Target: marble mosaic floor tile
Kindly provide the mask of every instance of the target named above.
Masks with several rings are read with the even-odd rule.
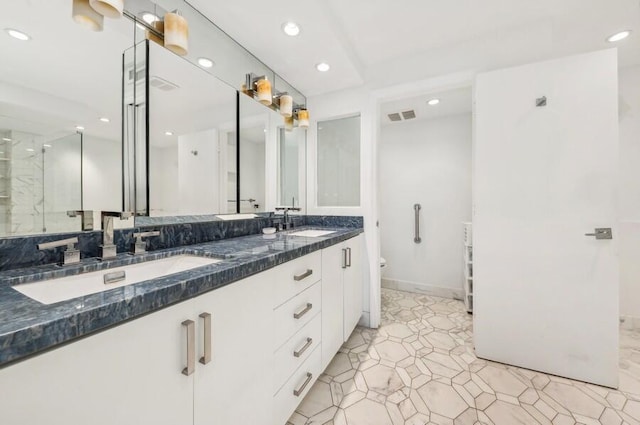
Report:
[[[620,330],[620,389],[615,390],[479,359],[475,355],[472,343],[472,317],[460,301],[382,288],[382,322],[379,330],[357,328],[299,406],[287,425],[536,425],[640,425],[640,331]]]

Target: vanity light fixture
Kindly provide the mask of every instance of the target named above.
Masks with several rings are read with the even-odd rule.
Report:
[[[330,70],[330,66],[329,64],[325,62],[321,62],[321,63],[316,64],[316,69],[320,72],[326,72]]]
[[[289,21],[291,22],[287,22],[282,25],[282,29],[286,35],[293,37],[298,36],[300,32],[300,27],[294,22]]]
[[[294,119],[293,115],[289,117],[284,117],[284,125],[285,131],[289,132],[293,131],[294,125]]]
[[[284,117],[288,117],[292,116],[293,112],[293,97],[287,94],[283,94],[279,96],[279,102],[280,114]]]
[[[166,13],[164,17],[164,47],[181,56],[185,56],[188,52],[188,43],[189,29],[187,21],[184,17],[181,16],[177,10]]]
[[[309,111],[304,108],[297,110],[298,127],[303,128],[308,128],[309,126]]]
[[[159,20],[160,18],[154,14],[149,12],[144,12],[141,16],[143,21],[150,25]]]
[[[110,122],[110,119],[106,117],[102,117],[99,119],[101,122],[108,123]]]
[[[200,57],[199,59],[198,57],[198,63],[201,67],[205,68],[209,68],[213,67],[214,63],[213,61],[209,59],[204,57]]]
[[[625,30],[614,34],[607,38],[607,41],[611,43],[620,41],[625,39],[630,35],[632,31],[630,30]]]
[[[89,0],[73,0],[72,7],[72,19],[86,29],[93,31],[102,31],[104,18],[102,14],[99,13],[90,5]]]
[[[434,106],[439,104],[441,99],[435,98],[432,99],[428,100],[427,104],[431,106]]]
[[[97,12],[103,16],[110,18],[119,18],[122,16],[124,7],[124,0],[89,0],[91,7]]]
[[[271,84],[265,76],[256,82],[257,93],[259,102],[266,106],[269,106],[273,103],[272,96]]]
[[[15,29],[10,28],[6,28],[5,30],[8,34],[9,35],[14,38],[21,41],[27,41],[31,39],[31,37],[25,33]]]
[[[170,131],[166,131],[165,134],[167,136],[173,136],[173,132]]]

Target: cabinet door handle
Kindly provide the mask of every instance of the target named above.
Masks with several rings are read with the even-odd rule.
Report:
[[[351,267],[352,263],[351,265],[351,248],[346,248],[347,250],[348,256],[347,267]]]
[[[295,312],[293,317],[296,319],[300,319],[301,318],[312,309],[313,305],[311,303],[307,303],[304,309],[299,312],[296,313]]]
[[[300,388],[294,390],[293,392],[294,396],[299,397],[303,392],[311,380],[312,380],[313,376],[311,373],[308,373],[307,372],[305,381]]]
[[[297,351],[293,351],[295,352],[293,354],[295,358],[299,357],[312,345],[313,341],[313,339],[309,337],[308,337],[304,346]]]
[[[313,270],[311,269],[307,269],[306,272],[303,273],[299,275],[294,275],[294,280],[296,281],[300,281],[312,275],[313,274]]]
[[[187,366],[182,370],[182,374],[189,376],[194,372],[195,368],[195,325],[194,321],[190,320],[186,320],[182,322],[182,326],[186,328],[187,338]]]
[[[211,347],[212,337],[211,330],[211,313],[200,313],[199,317],[203,319],[204,323],[203,331],[204,335],[203,342],[204,347],[203,350],[203,356],[199,360],[200,363],[204,365],[208,364],[211,360]]]
[[[347,251],[344,247],[342,250],[342,267],[343,269],[347,267]]]

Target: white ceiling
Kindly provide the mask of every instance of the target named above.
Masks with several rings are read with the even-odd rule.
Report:
[[[380,122],[384,125],[401,125],[406,122],[412,122],[420,120],[429,120],[453,115],[470,114],[472,110],[472,91],[470,87],[431,93],[427,95],[416,96],[384,103],[380,107]],[[410,110],[414,110],[416,115],[414,119],[393,122],[388,118],[388,114],[393,113],[399,113]],[[432,106],[428,105],[427,101],[435,98],[439,99],[440,103]]]
[[[304,1],[282,0],[265,5],[264,1],[246,0],[242,2],[199,0],[189,0],[190,3],[305,94],[313,95],[365,84],[375,88],[462,71],[481,71],[611,47],[604,38],[620,30],[631,28],[634,32],[630,38],[618,44],[621,66],[640,64],[640,4],[638,0],[405,0],[393,2],[386,0],[308,0]],[[299,37],[287,37],[281,30],[281,25],[288,20],[296,21],[303,29]],[[332,65],[328,73],[318,73],[313,66],[322,60]]]

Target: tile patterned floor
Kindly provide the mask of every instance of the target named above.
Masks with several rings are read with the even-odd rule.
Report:
[[[341,425],[462,425],[491,424],[498,425],[569,424],[640,425],[640,332],[621,331],[621,391],[617,391],[478,359],[472,348],[472,321],[460,301],[383,289],[382,326],[377,330],[357,328],[289,420],[288,425],[318,424]]]

